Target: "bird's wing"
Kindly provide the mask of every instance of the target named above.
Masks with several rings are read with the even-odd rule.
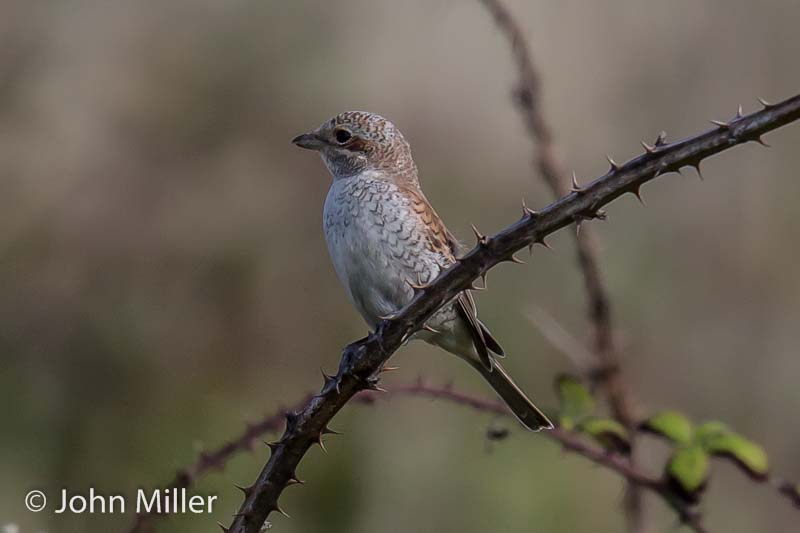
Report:
[[[404,190],[411,202],[412,208],[422,221],[428,230],[428,245],[431,250],[440,254],[450,263],[455,262],[460,248],[460,243],[446,227],[441,219],[420,190],[415,188],[409,188]],[[482,364],[490,371],[493,367],[493,360],[489,353],[489,349],[502,357],[503,349],[477,317],[477,309],[473,297],[469,291],[464,291],[456,298],[456,302],[458,312],[468,326],[476,350]]]
[[[423,223],[427,231],[428,248],[432,251],[441,254],[450,263],[455,262],[455,258],[452,243],[457,243],[455,237],[451,234],[424,195],[418,188],[407,187],[402,189],[403,194],[410,200],[410,207],[416,214]]]

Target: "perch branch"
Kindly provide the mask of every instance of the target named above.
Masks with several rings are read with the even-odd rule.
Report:
[[[245,498],[228,531],[236,533],[258,533],[270,513],[279,510],[278,499],[287,484],[297,480],[296,468],[310,447],[321,442],[331,418],[359,391],[377,388],[380,371],[391,355],[441,307],[470,286],[473,281],[501,262],[511,261],[515,251],[544,241],[545,237],[579,220],[603,217],[600,208],[626,193],[636,194],[641,186],[654,178],[687,166],[698,167],[703,159],[748,141],[760,141],[762,135],[800,118],[800,94],[777,104],[769,104],[759,111],[733,119],[701,134],[673,143],[660,142],[655,146],[647,146],[645,153],[613,169],[584,187],[579,187],[537,213],[526,209],[521,219],[494,235],[481,239],[478,245],[443,272],[427,287],[416,290],[413,300],[392,318],[381,322],[374,333],[344,348],[337,375],[327,378],[324,387],[300,411],[287,413],[285,430],[280,440],[270,444],[272,454],[253,484],[244,489]]]
[[[255,446],[265,434],[277,432],[283,427],[285,409],[279,409],[277,413],[272,414],[253,424],[247,424],[244,432],[236,438],[211,451],[201,452],[197,460],[189,466],[178,470],[174,478],[164,489],[174,489],[189,488],[207,473],[213,470],[222,471],[228,460],[240,452],[253,450]],[[162,515],[143,513],[138,513],[128,533],[144,533],[152,530],[151,525],[153,517]],[[308,403],[313,395],[309,394],[289,410],[298,410]],[[167,508],[163,503],[161,508]]]
[[[612,415],[630,430],[635,422],[634,403],[630,388],[624,379],[615,344],[611,304],[599,264],[595,243],[589,227],[574,233],[577,261],[582,274],[587,298],[588,315],[593,329],[592,349],[595,356],[595,362],[588,370],[590,381],[604,389],[607,395]],[[541,177],[557,199],[569,193],[569,180],[557,156],[551,128],[544,116],[541,93],[541,79],[533,61],[532,55],[523,31],[511,13],[501,0],[481,0],[511,44],[511,52],[518,71],[518,81],[514,91],[514,102],[536,147],[536,160]],[[629,532],[635,533],[645,530],[645,520],[641,493],[634,484],[630,484],[626,493],[625,506]],[[634,463],[636,455],[632,452],[629,460]],[[617,164],[609,159],[612,169]]]

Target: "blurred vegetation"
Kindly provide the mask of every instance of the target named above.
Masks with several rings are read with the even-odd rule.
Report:
[[[332,274],[319,219],[329,179],[319,160],[290,146],[288,140],[343,109],[371,109],[395,120],[412,143],[428,196],[453,231],[467,239],[471,222],[488,232],[509,222],[523,195],[532,208],[548,203],[549,195],[530,170],[531,147],[508,96],[515,76],[504,41],[478,2],[176,0],[162,2],[4,0],[0,25],[0,392],[0,523],[18,523],[22,531],[117,531],[128,526],[131,516],[71,516],[26,512],[22,497],[31,488],[131,492],[168,481],[176,468],[240,431],[245,423],[320,386],[319,366],[334,370],[340,347],[366,331]],[[797,236],[800,232],[799,128],[791,127],[768,137],[772,150],[746,146],[707,162],[704,182],[672,176],[643,188],[648,210],[626,198],[609,207],[609,221],[595,224],[603,244],[602,263],[615,304],[629,377],[648,410],[673,407],[698,420],[724,420],[768,449],[772,468],[800,479],[800,430],[791,418],[799,409],[797,331],[800,314]],[[528,35],[543,77],[545,103],[565,161],[582,177],[604,173],[606,152],[623,162],[664,129],[674,138],[706,128],[706,119],[730,117],[739,103],[752,110],[757,96],[775,100],[797,91],[800,4],[787,0],[756,4],[742,0],[590,3],[509,1]],[[370,408],[348,407],[335,422],[346,436],[330,439],[328,457],[314,450],[299,472],[308,485],[288,490],[282,505],[294,518],[274,518],[277,531],[487,531],[619,532],[622,482],[578,458],[564,457],[552,443],[517,431],[487,452],[483,435],[492,418],[422,400],[404,399]],[[570,240],[562,235],[524,267],[502,266],[489,275],[490,290],[478,296],[483,317],[511,353],[507,366],[534,398],[553,406],[552,376],[571,369],[569,360],[547,344],[528,318],[534,302],[581,339],[589,336]],[[789,531],[797,521],[792,507],[723,466],[704,499],[711,531]],[[221,496],[213,516],[165,519],[161,532],[212,531],[216,519],[226,523],[241,501],[233,483],[250,483],[268,453],[262,448],[203,480],[198,490]],[[411,344],[393,359],[402,369],[387,378],[387,386],[423,375],[490,394],[465,366],[431,347]],[[644,455],[667,457],[669,446],[653,441]],[[652,503],[658,524],[675,524],[669,512]]]

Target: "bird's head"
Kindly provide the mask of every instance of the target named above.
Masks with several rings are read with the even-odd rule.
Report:
[[[295,137],[291,142],[300,147],[318,151],[335,179],[347,178],[369,170],[380,172],[389,177],[416,181],[416,168],[412,159],[410,147],[400,131],[388,120],[377,114],[360,111],[348,111],[340,114],[326,121],[316,129]]]

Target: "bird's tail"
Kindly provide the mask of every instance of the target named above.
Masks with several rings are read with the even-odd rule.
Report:
[[[468,360],[492,387],[498,395],[506,404],[522,425],[533,431],[538,431],[544,429],[550,429],[554,427],[552,423],[542,411],[538,409],[514,382],[499,363],[495,361],[492,370],[487,369],[479,360]]]

